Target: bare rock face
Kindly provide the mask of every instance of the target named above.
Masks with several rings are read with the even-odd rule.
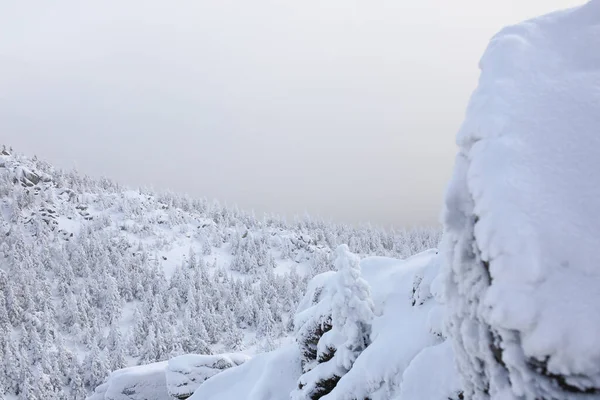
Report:
[[[23,167],[18,167],[15,173],[14,183],[19,183],[25,187],[32,187],[36,185],[41,181],[41,177],[37,174]]]

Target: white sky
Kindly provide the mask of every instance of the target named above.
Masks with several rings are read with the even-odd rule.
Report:
[[[583,3],[569,0],[416,0],[237,0],[102,0],[92,1],[0,0],[0,143],[10,144],[18,151],[45,159],[61,167],[74,167],[92,176],[103,175],[130,186],[148,186],[212,198],[259,212],[268,211],[290,216],[306,212],[347,223],[370,222],[379,225],[435,225],[455,153],[454,138],[478,75],[477,63],[490,37],[503,26],[550,11]]]

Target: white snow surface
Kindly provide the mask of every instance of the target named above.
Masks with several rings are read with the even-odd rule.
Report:
[[[505,28],[493,38],[480,62],[481,74],[479,84],[470,101],[465,120],[456,138],[460,149],[446,199],[444,252],[446,261],[446,296],[453,314],[449,322],[460,359],[459,364],[467,385],[484,385],[464,394],[475,398],[535,398],[549,395],[554,389],[529,372],[528,359],[544,363],[548,374],[565,376],[567,384],[580,389],[600,387],[600,311],[600,276],[598,248],[600,244],[600,215],[597,211],[600,194],[600,9],[600,1],[593,0],[582,6],[551,14]],[[503,363],[496,363],[489,354],[487,330],[498,336]],[[487,365],[499,364],[483,372],[488,377],[477,383],[474,376],[480,374],[472,361],[477,358]],[[490,382],[489,394],[485,394],[485,381]],[[489,273],[482,267],[489,264]]]
[[[88,400],[170,400],[167,390],[165,371],[168,362],[160,362],[151,364],[118,370],[112,373],[104,384],[97,387],[92,395]]]
[[[458,387],[458,375],[446,374],[450,377],[444,382],[435,382],[442,397],[427,397],[427,387],[413,388],[405,393],[400,390],[403,386],[403,374],[421,352],[430,347],[437,347],[444,340],[431,331],[428,319],[430,313],[439,311],[440,305],[435,302],[429,292],[430,280],[437,274],[439,257],[434,249],[414,256],[404,261],[387,259],[382,257],[364,259],[361,265],[362,275],[372,288],[373,298],[376,308],[381,310],[380,315],[374,318],[372,327],[371,344],[356,360],[352,368],[338,383],[336,387],[324,400],[342,400],[368,397],[374,400],[390,399],[394,394],[398,400],[425,399],[447,399]],[[454,359],[451,351],[432,353],[447,358],[442,361],[430,358],[430,362],[442,365],[452,365]],[[412,305],[413,291],[416,282],[421,282],[416,291],[418,297],[419,291],[427,292],[421,304]],[[413,374],[421,374],[426,377],[431,375],[430,365],[419,364],[413,367]],[[424,390],[423,396],[415,396],[418,390]],[[421,365],[426,367],[420,370]]]
[[[287,399],[290,393],[295,386],[297,377],[301,374],[300,357],[299,350],[295,344],[288,344],[272,352],[261,354],[240,366],[229,369],[209,379],[200,386],[189,400],[237,400],[241,399],[250,400],[276,400]]]
[[[88,400],[170,400],[179,396],[183,397],[191,395],[204,381],[230,368],[238,366],[250,360],[249,356],[239,353],[231,353],[229,354],[207,355],[188,354],[176,357],[167,361],[126,368],[112,372],[104,384],[98,386],[92,395]]]

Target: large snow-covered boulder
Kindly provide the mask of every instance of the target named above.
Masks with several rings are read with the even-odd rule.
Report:
[[[167,362],[159,362],[142,366],[127,368],[115,371],[108,377],[105,383],[97,387],[92,395],[88,400],[172,400],[167,391],[167,387],[165,375],[165,370],[167,366]]]
[[[173,397],[181,400],[189,398],[194,392],[203,382],[227,369],[243,364],[251,358],[247,355],[236,353],[231,354],[209,355],[199,355],[191,354],[179,356],[169,360],[166,370],[166,381],[168,393]]]
[[[575,399],[600,397],[600,255],[600,215],[598,209],[600,191],[600,0],[593,0],[582,6],[555,13],[506,28],[494,37],[480,62],[481,74],[479,85],[472,97],[457,140],[460,149],[446,197],[444,252],[445,296],[450,314],[448,323],[465,389],[465,399]]]
[[[230,354],[208,355],[200,355],[190,354],[176,357],[168,361],[123,369],[112,372],[104,384],[97,387],[92,396],[87,400],[162,400],[185,399],[191,396],[198,387],[206,380],[228,369],[241,365],[251,358],[247,355],[236,353]]]
[[[188,400],[275,400],[288,399],[291,391],[294,387],[297,377],[301,374],[300,363],[300,352],[295,344],[288,344],[272,352],[257,355],[242,365],[227,370],[209,379],[200,386]]]

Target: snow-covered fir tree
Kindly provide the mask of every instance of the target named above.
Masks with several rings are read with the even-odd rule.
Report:
[[[371,324],[374,316],[374,306],[370,296],[369,285],[360,275],[359,257],[351,253],[347,245],[340,245],[336,250],[335,266],[337,271],[327,294],[315,307],[327,312],[314,312],[318,320],[308,321],[300,331],[299,342],[306,349],[310,349],[305,355],[305,373],[300,377],[297,390],[292,395],[293,400],[317,400],[331,392],[338,382],[352,367],[357,357],[370,343]]]

